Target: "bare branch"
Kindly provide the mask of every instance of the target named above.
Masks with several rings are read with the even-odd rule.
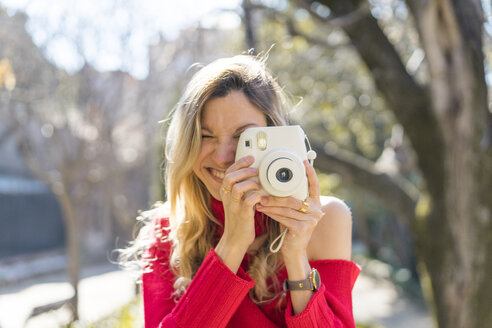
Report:
[[[346,14],[334,17],[329,16],[327,17],[323,17],[313,10],[309,2],[305,0],[296,0],[296,3],[301,7],[307,10],[311,15],[311,16],[320,21],[326,26],[341,28],[353,24],[357,21],[370,14],[370,7],[369,2],[363,2],[357,6],[354,10]]]
[[[350,152],[336,148],[330,149],[323,144],[314,142],[312,144],[318,155],[316,161],[316,167],[324,172],[333,172],[341,175],[344,180],[355,186],[361,187],[370,192],[377,199],[395,213],[399,219],[403,219],[404,223],[409,226],[412,224],[416,205],[419,197],[419,190],[399,175],[393,175],[377,170],[372,162],[362,157]]]
[[[437,119],[432,110],[430,98],[426,90],[416,82],[406,69],[399,55],[378,24],[377,20],[370,15],[366,15],[350,24],[343,26],[344,31],[348,35],[359,54],[371,73],[378,89],[384,96],[389,107],[394,113],[404,130],[417,154],[433,153],[435,157],[418,157],[418,163],[427,181],[434,181],[427,186],[431,193],[436,195],[441,193],[440,187],[443,183],[443,140],[437,123]],[[319,2],[330,8],[336,16],[344,16],[358,9],[361,0],[320,0]],[[308,4],[315,2],[310,0],[302,0]]]
[[[286,23],[287,28],[288,32],[291,36],[299,36],[305,39],[308,43],[315,44],[319,44],[328,49],[333,49],[346,46],[350,46],[350,44],[348,43],[339,43],[337,44],[331,43],[326,40],[314,37],[302,32],[296,27],[294,22],[291,18],[287,18]]]
[[[252,5],[250,0],[243,0],[242,3],[243,12],[242,19],[246,34],[246,43],[248,47],[248,49],[252,49],[255,50],[256,48],[256,38],[254,33],[254,29],[252,19]]]
[[[326,40],[312,36],[299,30],[291,16],[286,13],[279,12],[273,8],[258,4],[250,4],[251,8],[257,9],[262,11],[268,14],[278,21],[285,23],[288,33],[292,36],[299,36],[303,38],[308,42],[312,44],[319,44],[328,49],[332,49],[351,45],[347,43],[339,43],[337,44],[331,43]],[[343,19],[341,18],[334,18],[333,20],[334,22],[333,27],[339,27],[343,25],[342,23]],[[327,24],[330,25],[331,20],[327,20]]]

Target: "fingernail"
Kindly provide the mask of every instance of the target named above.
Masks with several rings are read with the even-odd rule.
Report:
[[[267,204],[268,202],[268,197],[262,197],[261,200],[262,205],[263,204]]]

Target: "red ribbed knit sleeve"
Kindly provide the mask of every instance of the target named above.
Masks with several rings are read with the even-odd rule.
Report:
[[[360,272],[360,268],[354,262],[343,260],[320,260],[320,261],[310,261],[311,266],[317,268],[321,277],[322,284],[319,290],[314,293],[304,311],[294,316],[292,314],[292,306],[289,294],[288,298],[288,302],[285,314],[286,323],[289,328],[341,327],[346,327],[355,328],[355,324],[352,309],[352,288]]]
[[[145,321],[145,327],[226,327],[230,319],[237,309],[250,289],[254,286],[254,281],[241,269],[235,274],[222,262],[211,248],[183,296],[175,303],[171,297],[173,290],[172,283],[173,279],[172,274],[167,267],[163,266],[160,261],[153,265],[153,270],[143,275],[143,290]]]

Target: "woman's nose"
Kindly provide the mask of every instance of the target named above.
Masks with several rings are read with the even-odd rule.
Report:
[[[225,140],[217,143],[216,148],[213,155],[216,162],[224,167],[230,166],[235,160],[235,156],[237,145],[237,141],[234,139],[230,140]]]

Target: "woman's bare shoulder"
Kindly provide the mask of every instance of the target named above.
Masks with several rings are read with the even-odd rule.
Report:
[[[320,196],[320,199],[323,211],[327,215],[331,215],[340,216],[346,219],[351,219],[351,211],[347,204],[342,200],[336,197],[332,196]]]
[[[311,260],[324,259],[341,259],[350,260],[351,256],[352,222],[352,217],[350,209],[342,199],[330,196],[321,196],[320,199],[324,215],[318,223],[311,239],[308,251],[308,255]]]

